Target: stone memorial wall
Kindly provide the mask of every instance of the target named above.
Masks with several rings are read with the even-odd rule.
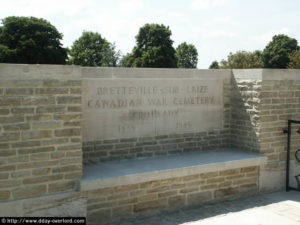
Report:
[[[83,104],[85,111],[84,115],[85,127],[84,137],[86,142],[87,141],[128,138],[136,137],[166,135],[173,133],[181,133],[196,132],[222,128],[222,119],[223,101],[222,97],[223,85],[223,81],[179,80],[148,80],[112,79],[111,80],[91,79],[84,82],[86,88],[84,93]]]
[[[104,68],[46,65],[0,64],[0,216],[50,216],[87,216],[91,220],[122,218],[153,210],[172,209],[193,204],[285,189],[286,145],[287,137],[282,130],[287,127],[287,119],[300,120],[300,70],[275,70],[267,69],[233,70],[161,69],[129,68]],[[200,171],[191,175],[178,175],[176,168],[169,172],[170,177],[159,177],[157,172],[146,181],[126,180],[126,176],[114,178],[120,183],[103,187],[103,179],[111,181],[109,176],[97,180],[85,175],[87,165],[94,174],[100,173],[105,176],[107,171],[93,171],[94,165],[124,162],[128,159],[149,158],[156,161],[158,156],[182,157],[180,153],[201,152],[211,154],[208,150],[217,149],[222,152],[228,147],[243,153],[250,151],[265,159],[254,165],[245,165],[245,161],[237,160],[234,168],[224,169],[233,164],[230,160],[218,164],[216,171]],[[300,164],[294,160],[295,151],[300,148],[300,135],[296,132],[300,127],[294,126],[292,131],[291,152],[291,185],[296,186],[294,175],[299,174]],[[92,186],[82,190],[83,181]]]
[[[120,68],[116,70],[104,69],[97,73],[89,68],[82,68],[87,70],[83,77],[83,152],[85,162],[93,161],[104,161],[140,157],[147,157],[198,150],[204,147],[211,148],[228,144],[229,113],[228,109],[230,97],[230,71],[212,71],[186,70],[182,76],[182,70],[162,69],[130,69]]]

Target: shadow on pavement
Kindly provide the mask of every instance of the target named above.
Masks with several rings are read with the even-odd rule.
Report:
[[[238,212],[249,209],[270,205],[276,203],[287,201],[291,201],[300,202],[300,192],[291,191],[289,192],[279,192],[268,194],[263,194],[239,199],[231,200],[198,206],[192,208],[184,209],[179,210],[170,212],[165,212],[158,214],[146,217],[130,218],[132,219],[125,220],[110,224],[111,225],[172,225],[188,223],[223,215],[230,213]]]

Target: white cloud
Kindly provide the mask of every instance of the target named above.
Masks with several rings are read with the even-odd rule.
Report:
[[[239,24],[239,22],[232,19],[233,18],[227,17],[216,17],[211,20],[204,23],[204,26],[211,27],[211,26],[226,25],[235,25]]]
[[[170,11],[170,9],[159,9],[154,11],[156,12],[154,13],[158,16],[154,16],[161,19],[160,20],[170,21],[178,23],[187,23],[191,20],[189,20],[189,16],[179,12],[174,11]]]
[[[203,29],[201,32],[204,37],[209,38],[214,38],[227,37],[231,38],[236,36],[236,33],[222,29]]]
[[[259,35],[254,36],[250,37],[250,41],[254,42],[255,43],[263,46],[267,44],[267,43],[271,41],[272,37],[277,34],[284,34],[288,35],[291,31],[290,28],[285,27],[278,30],[272,30]]]
[[[0,12],[4,14],[8,12],[12,15],[23,16],[32,16],[41,17],[45,18],[45,16],[56,14],[60,14],[63,16],[71,16],[79,13],[90,6],[92,0],[84,0],[86,1],[78,0],[53,0],[49,1],[33,0],[16,0],[12,1],[9,1],[5,4],[1,6]]]
[[[74,25],[65,28],[64,34],[71,34],[75,32],[77,33],[76,40],[80,35],[83,30],[89,31],[96,32],[100,33],[102,37],[106,38],[110,42],[116,42],[117,48],[123,47],[123,49],[128,46],[128,39],[133,38],[137,34],[133,32],[134,24],[132,24],[130,20],[123,18],[125,19],[118,18],[111,14],[104,12],[99,12],[96,14],[92,14],[87,18],[81,18],[74,21]],[[74,40],[69,39],[64,42],[65,46],[70,46]],[[90,22],[94,20],[96,22]],[[127,47],[125,51],[128,51]]]
[[[198,28],[194,27],[196,28],[193,28],[194,31],[192,35],[191,33],[191,37],[195,39],[204,38],[208,39],[219,38],[232,38],[237,36],[237,34],[236,33],[225,29],[209,28],[208,27]]]
[[[193,0],[189,6],[190,9],[199,10],[204,10],[212,8],[219,7],[223,6],[229,2],[229,0]]]
[[[195,35],[200,38],[200,37],[208,39],[215,38],[232,38],[237,36],[236,32],[232,31],[233,29],[229,28],[233,25],[235,25],[239,23],[235,21],[229,17],[216,17],[212,19],[203,23],[204,24],[200,27],[194,28],[196,31]]]
[[[134,12],[142,10],[144,7],[143,2],[139,0],[121,0],[123,1],[119,2],[118,9],[123,12],[125,11],[126,12]]]
[[[197,43],[196,46],[198,51],[204,53],[202,52],[206,52],[212,47],[210,45],[206,44],[201,44]]]

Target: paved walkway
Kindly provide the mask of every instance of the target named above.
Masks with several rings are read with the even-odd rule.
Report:
[[[176,211],[171,213],[169,212],[150,217],[129,220],[120,222],[112,225],[173,225],[177,224],[188,225],[296,225],[300,225],[300,192],[290,191],[292,192],[280,192],[262,195],[235,200],[201,206],[195,208]]]

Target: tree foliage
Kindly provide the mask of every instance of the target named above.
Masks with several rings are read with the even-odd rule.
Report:
[[[0,63],[8,63],[49,64],[64,64],[67,58],[67,50],[63,48],[61,42],[62,38],[62,34],[57,31],[57,29],[46,20],[32,17],[16,17],[12,16],[4,19],[2,21],[3,26],[0,27]]]
[[[110,43],[104,38],[102,38],[100,34],[96,32],[88,32],[84,31],[81,36],[73,44],[69,52],[70,56],[69,64],[72,64],[86,66],[116,67],[117,65],[120,54],[115,48],[115,45]]]
[[[262,53],[264,65],[267,68],[287,68],[288,64],[289,64],[290,60],[289,56],[296,50],[299,48],[296,39],[288,37],[288,36],[282,34],[273,36],[272,41],[268,43],[268,44],[263,51],[263,55]]]
[[[132,67],[134,59],[130,53],[127,53],[127,54],[123,56],[120,62],[120,66],[123,67]]]
[[[188,44],[185,42],[184,42],[179,45],[178,46],[176,49],[177,67],[180,68],[195,68],[197,67],[198,57],[198,53],[196,47],[192,44]]]
[[[220,69],[219,63],[217,61],[213,61],[209,67],[209,69]]]
[[[173,68],[177,66],[175,55],[175,50],[172,46],[173,42],[170,37],[172,35],[170,28],[163,25],[155,24],[146,24],[140,28],[139,32],[136,37],[136,46],[133,48],[132,53],[126,55],[122,60],[122,65],[130,67],[138,67],[169,68]]]
[[[288,68],[291,69],[300,69],[300,50],[297,50],[293,52],[289,57],[290,63],[289,61]]]
[[[261,51],[257,50],[253,52],[241,51],[236,52],[235,54],[231,53],[227,56],[227,60],[222,60],[220,63],[220,68],[223,69],[242,69],[257,68],[261,68],[263,67],[263,63],[261,55],[262,55]]]

